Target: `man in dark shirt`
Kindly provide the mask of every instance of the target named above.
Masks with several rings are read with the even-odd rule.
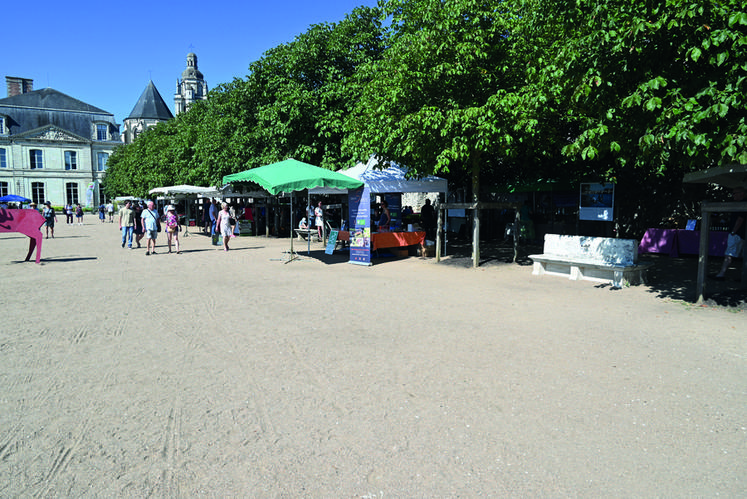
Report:
[[[421,218],[421,224],[425,230],[426,234],[426,238],[431,240],[435,239],[436,220],[434,207],[431,204],[430,199],[426,199],[425,204],[421,209],[420,220]]]

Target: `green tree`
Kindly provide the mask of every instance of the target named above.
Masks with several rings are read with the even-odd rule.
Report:
[[[622,234],[637,237],[641,229],[655,224],[692,204],[691,193],[680,185],[684,172],[722,164],[747,162],[747,117],[745,95],[747,20],[743,3],[734,1],[708,0],[702,2],[613,0],[607,3],[582,0],[570,4],[553,0],[530,0],[522,2],[522,21],[516,35],[528,63],[527,109],[539,121],[557,122],[560,135],[541,131],[549,143],[561,150],[576,168],[575,175],[610,180],[618,183],[618,205]]]
[[[518,19],[509,9],[510,3],[473,0],[391,0],[382,4],[384,14],[390,22],[387,37],[387,48],[381,59],[361,67],[354,77],[354,84],[364,89],[361,98],[347,122],[346,149],[365,157],[371,153],[407,165],[415,176],[466,169],[471,179],[473,199],[478,199],[480,191],[480,173],[484,164],[496,164],[496,158],[510,157],[518,151],[514,133],[523,126],[518,92],[524,81],[523,65],[513,57],[513,40],[509,35]]]
[[[659,175],[672,169],[674,173],[727,163],[747,163],[747,102],[744,97],[747,71],[747,12],[743,3],[729,0],[639,2],[628,0],[601,2],[583,0],[570,4],[553,0],[525,1],[521,39],[534,48],[532,75],[536,114],[543,114],[548,102],[565,112],[566,120],[579,130],[563,148],[564,154],[587,161],[599,173],[611,179],[632,166],[644,179],[651,174]]]
[[[248,165],[256,166],[291,157],[327,168],[337,169],[352,158],[343,156],[340,145],[344,135],[343,121],[359,98],[360,88],[350,84],[350,78],[360,66],[379,58],[383,49],[380,17],[377,9],[361,7],[356,9],[340,23],[315,25],[291,42],[272,49],[260,60],[251,65],[247,83],[256,97],[253,109],[253,127],[247,139],[247,146],[254,151]]]

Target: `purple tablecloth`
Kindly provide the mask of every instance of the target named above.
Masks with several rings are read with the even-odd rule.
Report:
[[[661,229],[651,228],[646,231],[639,245],[639,253],[663,253],[675,257],[682,254],[699,255],[700,231],[673,229]],[[728,233],[721,231],[711,231],[709,235],[709,256],[723,256],[725,251]]]

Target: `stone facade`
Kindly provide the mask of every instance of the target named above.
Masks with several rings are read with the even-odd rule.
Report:
[[[98,188],[105,172],[108,157],[120,142],[119,127],[112,114],[50,88],[34,91],[32,80],[10,77],[6,79],[10,93],[8,97],[0,100],[0,195],[15,194],[31,199],[39,205],[48,200],[55,206],[79,202],[84,205],[97,205],[103,200]]]

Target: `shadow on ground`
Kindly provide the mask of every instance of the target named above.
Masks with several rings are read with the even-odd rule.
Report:
[[[654,263],[648,274],[647,285],[651,293],[659,298],[695,302],[698,257],[694,256],[675,258],[664,255],[649,254],[640,256],[640,261]],[[741,261],[737,259],[730,269],[725,281],[708,280],[706,284],[705,302],[706,306],[715,306],[747,310],[747,289],[743,288],[739,280],[740,276]],[[513,264],[514,247],[507,243],[482,242],[480,248],[480,267],[487,267]],[[452,242],[447,246],[445,258],[439,264],[467,268],[472,268],[472,247],[470,242]],[[528,255],[542,253],[542,247],[537,245],[520,245],[517,252],[516,265],[531,266],[532,262]],[[707,275],[716,274],[722,262],[721,258],[710,258]]]

